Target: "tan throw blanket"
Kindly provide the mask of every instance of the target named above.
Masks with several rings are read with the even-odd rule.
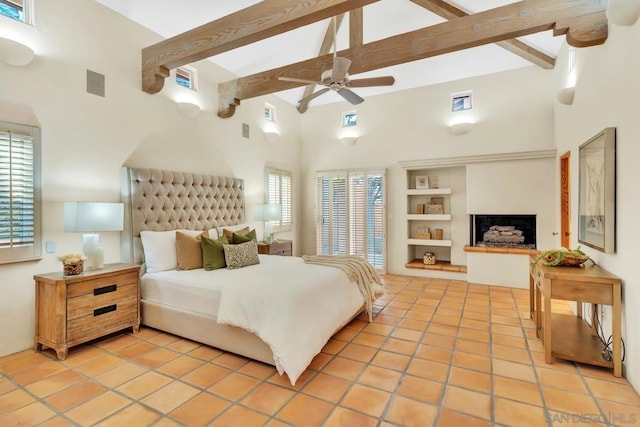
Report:
[[[305,255],[301,258],[307,263],[333,267],[343,270],[351,282],[356,282],[366,304],[366,310],[369,315],[369,320],[372,321],[372,314],[373,302],[384,293],[384,283],[373,267],[365,260],[361,257],[346,255],[337,255],[331,256],[317,255],[313,256],[309,255]]]

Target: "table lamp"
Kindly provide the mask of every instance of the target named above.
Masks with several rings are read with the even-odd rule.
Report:
[[[104,253],[102,248],[99,243],[99,234],[96,232],[117,231],[123,231],[124,205],[122,203],[82,202],[64,202],[64,232],[83,232],[83,251],[87,259],[85,263],[85,270],[97,270],[103,268],[104,264]]]
[[[262,204],[256,206],[255,215],[255,219],[259,221],[263,221],[265,223],[264,230],[264,241],[267,243],[274,243],[273,234],[273,225],[272,221],[279,220],[281,219],[281,205],[275,204]]]

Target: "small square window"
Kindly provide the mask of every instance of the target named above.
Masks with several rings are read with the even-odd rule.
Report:
[[[32,7],[32,0],[0,0],[0,15],[8,17],[24,23],[30,24],[30,14]]]
[[[266,120],[275,122],[276,120],[276,107],[270,104],[266,103],[264,105],[264,119]]]
[[[456,111],[462,111],[472,109],[472,94],[469,90],[469,92],[464,92],[456,93],[452,94],[452,105],[451,110],[455,112]]]
[[[357,112],[355,111],[352,111],[348,112],[344,112],[342,115],[342,127],[358,126],[357,125]]]
[[[176,69],[176,83],[181,86],[188,88],[188,89],[197,90],[197,73],[196,69],[189,67],[184,66]]]

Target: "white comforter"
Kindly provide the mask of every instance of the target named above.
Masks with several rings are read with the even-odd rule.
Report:
[[[302,258],[260,255],[260,264],[231,271],[234,277],[233,283],[223,285],[218,313],[218,323],[240,327],[255,334],[271,347],[278,372],[287,374],[293,385],[336,330],[344,325],[365,302],[356,283],[350,282],[344,272],[336,268],[303,263]]]

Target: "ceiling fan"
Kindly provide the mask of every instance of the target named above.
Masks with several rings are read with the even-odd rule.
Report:
[[[298,101],[299,104],[307,103],[313,99],[331,90],[335,91],[346,100],[354,105],[362,103],[365,100],[350,89],[354,87],[391,86],[395,81],[394,77],[390,76],[386,76],[357,79],[353,80],[349,79],[348,71],[352,61],[346,58],[341,57],[337,57],[336,48],[337,40],[336,35],[337,31],[336,20],[333,16],[332,21],[334,37],[333,42],[334,48],[332,69],[323,71],[319,81],[309,80],[283,76],[278,78],[279,80],[325,86],[325,87]]]

